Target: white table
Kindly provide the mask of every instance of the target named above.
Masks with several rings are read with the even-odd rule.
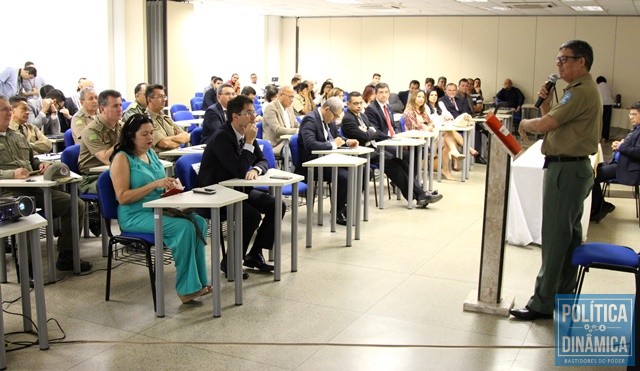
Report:
[[[203,153],[205,148],[206,144],[199,144],[201,145],[192,146],[164,151],[158,153],[158,156],[162,158],[169,158],[180,157],[187,154],[199,153]]]
[[[201,118],[198,119],[191,119],[175,121],[175,123],[185,129],[190,127],[194,124],[200,126],[204,120]]]
[[[328,150],[313,150],[311,153],[322,156],[334,153],[353,156],[365,156],[367,162],[364,168],[364,179],[366,180],[364,194],[364,203],[363,220],[368,222],[369,204],[369,183],[371,164],[370,154],[376,151],[372,148],[361,146],[354,148],[340,148]],[[318,219],[319,225],[322,225],[322,217],[321,219],[322,210],[321,203],[319,203],[318,214]],[[319,189],[319,199],[322,199],[322,195],[323,191],[321,186]],[[323,176],[319,172],[319,181],[322,181]],[[361,177],[361,175],[355,175]]]
[[[155,254],[155,261],[160,263],[155,264],[156,292],[156,317],[164,317],[165,311],[163,279],[164,275],[163,254],[163,243],[162,208],[211,208],[211,275],[213,290],[213,317],[221,317],[220,280],[220,208],[227,207],[228,235],[229,246],[227,254],[228,259],[233,258],[234,262],[233,272],[229,271],[229,277],[234,277],[235,283],[235,305],[242,305],[242,237],[241,233],[242,217],[242,209],[241,202],[249,197],[244,193],[240,192],[218,185],[212,185],[205,188],[214,188],[217,192],[211,195],[194,193],[190,191],[144,203],[143,207],[154,208],[154,239],[156,243]]]
[[[36,155],[34,157],[39,159],[41,161],[48,162],[52,162],[61,161],[61,154],[59,153],[48,153],[44,154]]]
[[[470,126],[460,127],[453,125],[443,125],[438,128],[439,132],[438,147],[438,155],[439,161],[437,178],[438,182],[441,182],[443,160],[443,137],[442,133],[448,131],[453,132],[455,131],[462,132],[463,140],[463,149],[462,153],[466,157],[462,160],[461,177],[461,181],[464,182],[469,178],[470,163],[469,158],[470,141],[469,136],[469,132],[475,132],[475,126]]]
[[[540,151],[543,140],[539,140],[515,160],[512,160],[511,166],[506,231],[506,241],[513,245],[525,246],[531,243],[541,244],[542,212],[544,165],[544,156]],[[591,201],[591,192],[584,202],[584,210],[582,218],[583,241],[586,240],[589,224]],[[602,159],[601,148],[599,148],[600,155],[590,156],[593,166]]]
[[[199,117],[204,116],[204,115],[206,111],[204,110],[195,110],[190,112],[192,113],[194,117]]]
[[[425,140],[410,138],[394,137],[394,138],[378,142],[377,143],[379,152],[380,162],[379,168],[380,170],[378,201],[379,210],[384,208],[384,192],[383,188],[384,184],[383,177],[385,164],[384,155],[385,147],[410,147],[409,154],[410,154],[409,163],[409,172],[407,200],[409,209],[413,209],[413,187],[415,155],[412,147],[419,147],[425,145]]]
[[[21,295],[24,331],[29,332],[33,330],[31,319],[32,315],[29,289],[27,237],[30,241],[31,255],[35,297],[39,347],[42,350],[49,349],[49,343],[47,326],[46,311],[40,244],[38,231],[40,227],[47,225],[47,221],[38,214],[35,214],[21,218],[16,222],[0,226],[0,239],[14,235],[17,235],[18,252],[20,271]],[[0,370],[7,367],[4,343],[4,331],[3,316],[0,311],[0,363]],[[3,271],[5,266],[5,255],[3,250],[0,258]],[[0,302],[2,301],[1,288],[0,289]]]
[[[300,175],[275,169],[269,169],[266,174],[259,176],[256,180],[236,179],[231,179],[219,183],[220,185],[230,187],[243,187],[266,186],[274,190],[275,201],[274,238],[274,281],[281,281],[281,258],[282,206],[282,187],[288,185],[292,185],[292,205],[291,228],[291,272],[297,272],[297,251],[298,195],[298,183],[304,180],[304,177]],[[272,176],[287,177],[291,179],[274,179]]]
[[[435,158],[435,153],[433,143],[438,134],[437,131],[413,130],[408,131],[397,133],[394,137],[407,138],[413,138],[425,140],[422,159],[423,161],[422,173],[420,177],[422,181],[424,191],[433,191],[433,174],[434,170],[433,165]],[[429,148],[431,148],[431,151],[429,155]],[[420,152],[418,156],[420,159]],[[430,139],[427,142],[426,139]]]
[[[0,179],[0,192],[2,188],[43,188],[44,207],[47,223],[47,237],[46,241],[47,245],[48,277],[47,283],[52,283],[56,281],[55,255],[53,225],[53,215],[51,193],[51,188],[63,184],[68,184],[71,198],[71,222],[72,230],[73,270],[75,274],[81,273],[80,268],[79,245],[79,238],[78,193],[78,182],[83,179],[79,174],[71,173],[74,180],[67,183],[59,183],[55,181],[47,181],[43,179],[43,175],[32,176],[27,179]]]
[[[304,163],[301,165],[308,168],[307,212],[306,233],[306,247],[312,247],[312,234],[311,223],[313,211],[314,179],[313,168],[318,167],[319,168],[328,167],[332,168],[332,183],[331,181],[332,192],[331,231],[335,232],[337,208],[337,174],[339,166],[348,168],[347,201],[347,205],[353,205],[354,197],[356,197],[356,212],[355,219],[356,239],[359,239],[360,229],[360,197],[355,195],[357,194],[356,189],[359,184],[361,190],[362,175],[356,181],[356,168],[360,167],[367,162],[364,158],[357,157],[340,154],[329,154]],[[352,207],[347,207],[346,244],[348,247],[352,245],[352,229],[354,218]],[[322,172],[320,168],[318,172],[320,179]],[[319,208],[323,200],[319,197]]]

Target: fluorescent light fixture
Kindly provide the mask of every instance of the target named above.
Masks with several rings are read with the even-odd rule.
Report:
[[[500,11],[511,11],[512,9],[507,7],[497,6],[493,6],[495,7],[487,8],[485,8],[489,10]]]
[[[481,3],[488,2],[488,0],[455,0],[462,3],[475,3],[473,2]]]
[[[576,11],[591,12],[602,12],[605,10],[599,6],[571,6],[572,9]]]
[[[377,12],[386,13],[401,13],[405,12],[401,9],[395,8],[387,8],[383,9],[370,9]]]
[[[327,2],[335,4],[350,5],[354,5],[361,4],[361,2],[356,0],[324,0]]]

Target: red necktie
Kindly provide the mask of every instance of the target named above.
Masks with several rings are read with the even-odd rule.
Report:
[[[395,133],[392,125],[390,120],[389,113],[388,113],[386,105],[384,107],[383,105],[383,110],[389,133],[390,137],[393,137]]]

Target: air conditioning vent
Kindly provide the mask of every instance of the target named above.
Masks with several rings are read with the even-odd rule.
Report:
[[[547,9],[557,7],[556,3],[550,2],[526,2],[528,3],[522,2],[503,2],[503,5],[512,9],[519,10],[526,10]]]
[[[362,9],[371,10],[399,10],[405,8],[405,6],[401,3],[370,3],[372,4],[367,4],[359,5],[358,7]]]

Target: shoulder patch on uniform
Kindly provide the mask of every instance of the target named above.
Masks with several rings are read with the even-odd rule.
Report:
[[[94,141],[99,139],[99,137],[97,133],[93,132],[92,131],[89,135],[89,138],[88,138],[90,141]]]
[[[83,124],[83,120],[81,119],[79,119],[75,122],[79,125]]]
[[[565,104],[570,100],[572,96],[572,92],[569,91],[565,93],[559,103],[560,104]]]

